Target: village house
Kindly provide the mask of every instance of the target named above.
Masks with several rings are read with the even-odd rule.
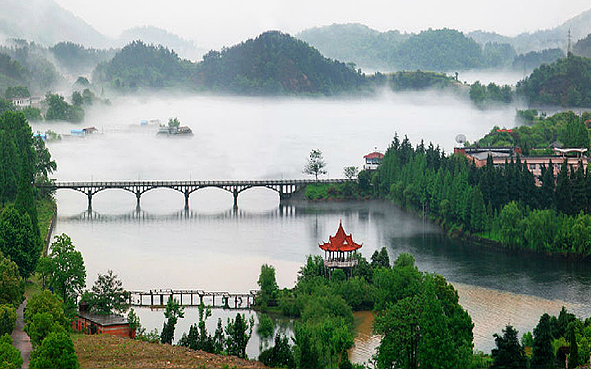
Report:
[[[87,312],[87,304],[81,303],[79,312],[77,318],[72,321],[72,327],[74,331],[81,332],[88,334],[106,334],[118,336],[135,338],[136,331],[132,330],[127,319],[121,315],[113,314],[98,314]]]
[[[512,160],[516,161],[518,156],[521,163],[525,163],[528,169],[533,175],[537,177],[541,176],[543,166],[547,167],[551,163],[555,177],[560,171],[562,164],[566,161],[567,165],[574,170],[578,169],[579,165],[587,166],[588,159],[585,155],[588,149],[574,148],[553,148],[555,155],[533,156],[521,156],[521,150],[518,148],[500,147],[494,148],[465,148],[454,148],[454,153],[466,156],[469,160],[474,162],[475,166],[479,168],[485,166],[489,155],[491,156],[494,167],[504,166],[506,162],[510,162]]]

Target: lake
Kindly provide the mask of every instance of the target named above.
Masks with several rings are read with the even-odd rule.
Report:
[[[183,194],[165,189],[149,191],[141,197],[141,208],[137,210],[135,195],[121,190],[104,191],[93,196],[93,212],[89,217],[85,194],[64,190],[57,192],[58,216],[55,234],[67,233],[84,256],[89,288],[99,274],[111,269],[122,279],[125,289],[140,290],[165,288],[245,292],[255,288],[262,263],[275,266],[279,287],[292,287],[307,254],[321,255],[318,245],[336,232],[340,220],[356,242],[363,243],[361,251],[366,258],[385,245],[393,261],[401,251],[412,253],[420,270],[441,274],[456,286],[462,304],[474,319],[474,348],[487,352],[494,347],[493,333],[500,333],[507,323],[515,326],[521,333],[533,329],[542,313],[557,314],[563,305],[584,318],[591,313],[588,289],[591,275],[584,264],[522,254],[516,255],[447,239],[438,228],[385,202],[301,203],[280,203],[276,191],[257,188],[245,191],[238,197],[238,210],[234,211],[232,194],[218,189],[204,189],[191,194],[189,211],[185,211]],[[414,146],[423,138],[451,153],[456,135],[463,132],[470,142],[480,137],[496,125],[509,127],[515,124],[515,106],[480,111],[460,97],[437,92],[399,94],[384,93],[378,97],[361,99],[277,99],[206,96],[150,96],[118,99],[110,106],[98,106],[89,110],[84,124],[46,123],[33,124],[34,131],[50,129],[63,135],[63,140],[47,143],[59,169],[54,175],[58,181],[259,179],[306,178],[302,170],[311,149],[321,149],[327,164],[328,178],[343,178],[343,166],[362,166],[363,156],[377,148],[384,152],[395,134],[408,135]],[[192,137],[156,137],[157,125],[140,126],[142,120],[159,119],[162,124],[175,117],[194,131]],[[359,363],[367,360],[379,340],[369,332],[360,315],[360,335],[350,357]],[[161,329],[164,318],[161,310],[137,309],[144,327]],[[190,309],[176,327],[176,340],[197,320],[197,309]],[[95,126],[99,132],[85,137],[67,137],[71,129]],[[212,332],[218,319],[232,316],[236,313],[216,309],[208,324]],[[249,357],[257,357],[260,341],[254,336],[248,347]]]

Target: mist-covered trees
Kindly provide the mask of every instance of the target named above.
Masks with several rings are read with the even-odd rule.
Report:
[[[217,51],[211,51],[203,56],[203,62],[197,65],[197,82],[208,89],[247,94],[315,94],[332,95],[340,92],[357,90],[365,84],[365,79],[361,74],[343,63],[325,58],[315,49],[311,47],[306,43],[291,36],[277,31],[270,31],[262,34],[255,39],[251,39],[234,46]]]
[[[415,69],[434,71],[444,71],[470,69],[479,67],[483,65],[482,52],[481,47],[472,39],[466,36],[461,32],[454,30],[445,28],[438,30],[428,30],[412,36],[400,45],[397,54],[397,63],[403,69],[417,70]]]
[[[54,94],[48,93],[46,96],[48,107],[45,117],[48,120],[58,120],[76,122],[80,122],[84,120],[84,111],[82,107],[74,101],[72,105],[65,101],[64,97],[58,94]]]
[[[195,68],[195,64],[187,60],[180,59],[176,53],[162,46],[147,45],[140,40],[132,42],[119,51],[111,60],[99,63],[93,73],[93,81],[105,83],[115,89],[122,91],[132,91],[140,88],[161,89],[167,87],[190,87]]]

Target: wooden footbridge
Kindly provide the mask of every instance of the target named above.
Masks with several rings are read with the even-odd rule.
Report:
[[[92,196],[99,192],[110,189],[121,189],[135,194],[139,208],[141,195],[151,190],[161,188],[168,188],[182,193],[185,198],[185,208],[188,209],[189,205],[189,196],[194,192],[201,189],[211,187],[218,188],[232,193],[234,200],[234,207],[237,208],[238,195],[244,191],[256,187],[261,187],[271,189],[279,194],[280,200],[288,198],[305,187],[310,184],[321,184],[342,183],[355,180],[343,179],[335,179],[313,180],[299,179],[293,180],[284,179],[280,180],[229,180],[207,181],[153,181],[149,180],[129,181],[107,181],[75,182],[55,182],[39,184],[35,185],[42,191],[53,191],[63,189],[68,189],[77,191],[86,194],[88,199],[88,209],[92,209]]]
[[[145,291],[129,291],[130,295],[129,302],[131,306],[158,308],[166,305],[169,299],[176,299],[181,306],[198,306],[203,303],[205,305],[214,308],[237,309],[249,309],[254,305],[256,295],[259,290],[252,290],[248,293],[215,292],[200,290],[184,290],[162,289],[156,289]]]

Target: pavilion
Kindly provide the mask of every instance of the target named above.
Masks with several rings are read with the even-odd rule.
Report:
[[[338,230],[334,236],[329,236],[329,241],[318,245],[325,252],[324,261],[324,266],[329,278],[331,277],[333,269],[340,269],[344,270],[345,274],[350,276],[354,267],[358,264],[358,259],[354,255],[354,251],[355,251],[362,247],[362,244],[358,244],[353,241],[351,234],[347,235],[344,231],[341,220]]]

